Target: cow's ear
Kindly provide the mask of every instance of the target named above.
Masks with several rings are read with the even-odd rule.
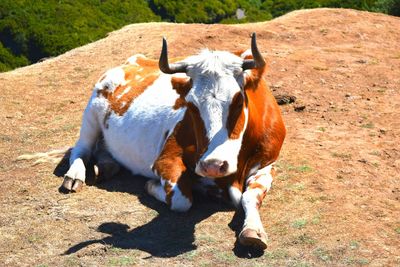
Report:
[[[177,77],[172,77],[171,80],[172,87],[180,96],[180,97],[184,98],[188,93],[192,87],[192,81],[190,78],[186,77],[187,78]]]

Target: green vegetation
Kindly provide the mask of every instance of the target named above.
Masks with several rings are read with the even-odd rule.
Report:
[[[42,58],[55,56],[74,48],[94,41],[104,37],[107,33],[128,24],[141,22],[162,21],[189,23],[242,23],[268,20],[296,9],[323,7],[339,7],[380,12],[400,16],[400,0],[282,0],[241,0],[237,1],[229,0],[175,0],[126,0],[122,1],[116,0],[1,0],[0,4],[0,72],[9,70],[36,62]]]
[[[0,5],[0,72],[35,62],[45,57],[55,56],[74,48],[94,41],[104,37],[106,33],[130,23],[154,21],[160,21],[160,17],[154,14],[148,6],[146,1],[90,0],[78,0],[1,0]]]
[[[299,219],[297,220],[292,223],[292,227],[294,228],[301,229],[305,227],[307,223],[307,220],[305,219]]]

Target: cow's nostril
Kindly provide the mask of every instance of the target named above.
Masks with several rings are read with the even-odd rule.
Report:
[[[221,162],[220,168],[220,172],[221,174],[225,174],[227,172],[229,165],[227,161],[222,161],[224,162]]]

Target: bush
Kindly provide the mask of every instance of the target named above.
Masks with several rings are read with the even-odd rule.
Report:
[[[371,9],[372,11],[379,12],[387,14],[396,16],[400,16],[400,0],[377,0]]]
[[[6,48],[0,43],[0,72],[11,70],[15,68],[27,65],[30,63],[29,61],[26,57],[22,56],[15,56],[10,50]]]
[[[127,1],[109,0],[65,0],[61,1],[51,0],[0,0],[0,42],[3,48],[0,60],[2,70],[14,68],[23,63],[35,62],[44,57],[55,56],[74,48],[94,41],[104,37],[106,33],[119,28],[127,24],[139,22],[160,21],[159,17],[153,13],[145,0],[131,0]],[[3,47],[7,48],[6,53]]]

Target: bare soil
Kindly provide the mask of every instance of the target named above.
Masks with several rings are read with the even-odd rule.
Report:
[[[400,266],[400,18],[378,14],[341,9],[317,9],[293,12],[269,22],[238,25],[216,25],[155,23],[131,25],[109,34],[106,38],[35,65],[0,74],[0,183],[0,266],[111,266],[129,265],[242,266]],[[132,176],[124,170],[113,180],[86,187],[78,194],[62,194],[57,191],[67,164],[54,155],[28,160],[17,160],[18,156],[73,146],[78,136],[81,116],[95,82],[106,69],[123,63],[132,54],[141,53],[156,59],[159,55],[162,35],[167,37],[171,57],[189,55],[205,48],[224,50],[248,49],[251,32],[257,32],[259,47],[268,60],[270,70],[266,78],[275,95],[295,95],[296,102],[281,106],[288,132],[278,165],[278,175],[261,209],[261,216],[269,236],[269,244],[265,253],[244,249],[235,242],[243,215],[223,203],[196,197],[194,206],[188,213],[180,214],[172,212],[144,192],[145,178]]]

